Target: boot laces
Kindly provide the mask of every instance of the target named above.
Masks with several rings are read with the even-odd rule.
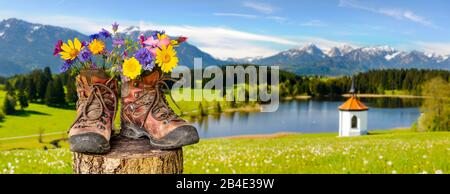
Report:
[[[82,106],[81,115],[80,113],[71,126],[71,128],[75,125],[80,128],[84,128],[88,126],[97,124],[97,127],[106,130],[105,126],[107,123],[103,118],[107,119],[105,112],[109,112],[113,111],[113,115],[112,119],[115,118],[116,110],[110,110],[106,104],[104,98],[104,96],[108,93],[110,93],[113,100],[113,105],[116,109],[117,100],[116,96],[113,90],[108,86],[112,78],[106,82],[106,84],[96,83],[89,86],[90,92],[87,98],[80,98],[77,104],[77,108],[78,107]],[[106,93],[102,93],[101,89],[105,89]],[[88,114],[92,112],[94,114]]]
[[[171,121],[183,121],[173,110],[168,104],[165,94],[163,89],[170,90],[170,88],[165,81],[171,81],[176,82],[177,80],[162,76],[156,81],[154,90],[154,94],[152,96],[150,91],[144,89],[144,94],[137,99],[145,99],[143,104],[150,107],[146,110],[144,118],[147,118],[150,113],[154,119],[159,121],[163,121],[168,124]],[[178,105],[173,98],[170,92],[169,96],[174,105],[180,110],[181,110]],[[142,128],[145,123],[144,121],[141,125]]]

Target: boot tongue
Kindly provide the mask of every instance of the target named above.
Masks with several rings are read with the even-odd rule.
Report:
[[[144,84],[149,85],[155,85],[156,83],[159,79],[161,75],[159,71],[153,71],[151,74],[147,75],[142,78],[144,83]]]
[[[102,70],[98,69],[90,69],[88,70],[81,70],[80,73],[80,77],[84,83],[86,83],[90,85],[92,84],[99,83],[104,84],[106,83],[108,79],[108,75]]]

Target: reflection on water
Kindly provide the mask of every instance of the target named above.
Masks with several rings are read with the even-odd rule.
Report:
[[[202,118],[197,120],[194,124],[197,128],[201,137],[217,137],[250,134],[263,134],[279,132],[295,132],[308,133],[331,132],[338,132],[338,111],[337,107],[345,101],[345,97],[338,99],[318,99],[281,102],[279,108],[276,112],[268,113],[264,112],[252,113],[226,113]],[[420,113],[418,108],[422,100],[418,99],[384,98],[360,98],[369,107],[368,118],[368,126],[369,130],[378,129],[387,129],[399,127],[409,127],[418,117]]]

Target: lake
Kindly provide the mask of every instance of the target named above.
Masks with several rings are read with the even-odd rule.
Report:
[[[268,113],[264,112],[244,113],[245,112],[225,113],[215,116],[209,116],[195,122],[194,123],[198,130],[200,137],[204,138],[254,134],[267,134],[279,132],[321,133],[322,132],[338,132],[338,107],[347,99],[343,98],[337,99],[320,99],[298,100],[285,101],[281,102],[277,111]],[[368,130],[383,129],[389,129],[401,127],[410,127],[418,118],[420,114],[419,107],[422,99],[390,98],[361,98],[359,99],[369,107],[368,118]]]

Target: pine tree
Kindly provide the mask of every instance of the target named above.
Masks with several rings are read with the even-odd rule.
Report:
[[[66,92],[65,98],[68,103],[76,103],[76,102],[78,99],[76,88],[75,84],[73,79],[69,78],[67,81],[66,86],[67,94]]]
[[[54,93],[55,97],[55,103],[59,105],[64,105],[66,104],[65,97],[64,89],[61,78],[57,77],[53,82],[53,89],[52,89]]]
[[[3,108],[3,112],[8,115],[13,114],[15,111],[16,101],[14,97],[9,95],[6,95],[4,99]]]
[[[29,100],[32,101],[36,100],[37,96],[36,91],[36,86],[35,82],[34,82],[32,77],[28,77],[30,78],[27,78],[26,84],[27,94]]]
[[[54,79],[56,80],[50,80],[46,88],[45,97],[45,103],[49,106],[61,105],[65,105],[65,100],[64,89],[61,80],[58,78]]]
[[[45,96],[45,103],[48,105],[53,105],[54,100],[53,97],[52,87],[53,83],[51,80],[50,83],[49,81],[46,87]]]
[[[28,107],[29,103],[28,105],[28,99],[23,89],[20,89],[18,95],[18,99],[20,106],[22,110],[27,107]]]
[[[7,95],[14,96],[15,96],[14,88],[13,87],[9,81],[6,81],[5,86],[5,88],[4,88],[7,94]]]

